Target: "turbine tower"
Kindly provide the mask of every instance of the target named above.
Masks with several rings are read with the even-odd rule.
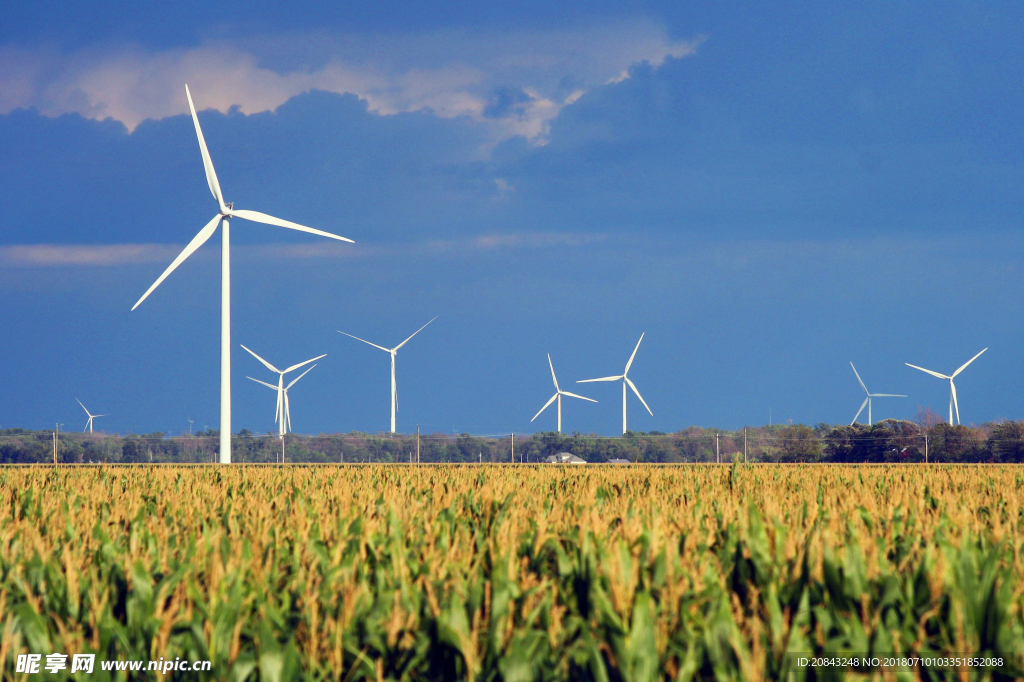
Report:
[[[84,433],[87,429],[89,433],[93,433],[93,419],[105,416],[109,416],[109,414],[102,414],[94,415],[90,413],[81,402],[81,401],[76,398],[76,402],[78,402],[82,408],[87,414],[88,418],[85,428],[82,429]]]
[[[653,416],[653,414],[636,387],[628,377],[628,372],[634,359],[640,344],[644,336],[643,332],[636,346],[625,367],[623,375],[612,376],[594,379],[577,381],[576,383],[598,382],[623,381],[622,389],[623,419],[622,423],[623,435],[627,432],[627,395],[626,386],[628,385],[640,400],[649,413]]]
[[[423,329],[438,318],[436,316],[429,321],[397,346],[390,349],[370,342],[345,332],[337,332],[389,353],[391,357],[391,412],[390,433],[396,433],[396,414],[398,409],[397,389],[395,367],[395,363],[397,351]]]
[[[561,434],[562,399],[562,395],[585,400],[596,403],[596,400],[561,390],[558,385],[550,355],[548,354],[549,365],[556,393],[551,398],[530,421],[532,422],[557,399],[557,431]]]
[[[211,237],[220,223],[222,230],[221,277],[221,370],[220,393],[220,437],[219,460],[222,464],[231,463],[231,432],[230,303],[230,241],[229,223],[231,218],[238,218],[309,233],[351,243],[353,240],[254,211],[234,209],[233,203],[225,203],[187,85],[186,92],[192,118],[197,135],[209,189],[218,203],[219,213],[206,224],[132,308],[136,308],[185,260]]]
[[[860,384],[865,391],[867,395],[859,410],[851,422],[851,425],[853,425],[863,410],[866,405],[869,413],[868,427],[872,425],[872,405],[871,400],[875,397],[907,397],[906,395],[884,394],[872,394],[869,392],[854,366],[852,362],[850,362],[852,368]]]
[[[969,365],[982,354],[987,351],[987,347],[980,352],[965,363],[951,375],[947,376],[927,369],[906,363],[907,366],[914,368],[936,377],[949,380],[950,390],[949,419],[950,426],[953,424],[954,409],[956,414],[956,422],[958,426],[960,422],[955,384],[953,380],[959,374]]]
[[[240,346],[252,355],[271,371],[279,374],[279,380],[277,386],[249,377],[249,379],[274,389],[278,392],[275,416],[275,421],[279,426],[279,434],[282,438],[291,429],[290,414],[288,403],[287,390],[313,368],[309,368],[285,387],[283,379],[285,375],[299,368],[327,356],[325,354],[289,367],[281,371],[245,346]]]

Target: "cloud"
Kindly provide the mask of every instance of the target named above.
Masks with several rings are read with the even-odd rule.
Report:
[[[463,30],[407,35],[337,35],[318,33],[272,35],[233,41],[210,41],[194,47],[150,51],[134,45],[89,46],[67,54],[55,48],[2,47],[0,57],[0,114],[31,106],[50,117],[73,112],[95,120],[114,118],[132,131],[145,119],[160,119],[187,112],[182,84],[188,83],[200,109],[213,108],[225,113],[234,107],[247,114],[274,110],[293,96],[312,89],[354,94],[367,102],[371,112],[383,115],[426,110],[444,118],[466,118],[487,126],[495,142],[520,134],[535,143],[545,142],[550,120],[590,88],[628,77],[630,67],[643,61],[658,66],[668,58],[691,54],[700,41],[671,39],[662,25],[645,19],[566,30],[502,33]]]
[[[101,245],[59,244],[30,244],[0,247],[0,267],[39,267],[84,266],[99,267],[141,264],[165,261],[169,263],[180,251],[181,247],[162,244],[123,244]]]
[[[330,242],[306,243],[278,243],[232,246],[234,257],[249,260],[355,259],[397,255],[450,256],[458,257],[498,249],[542,249],[581,247],[606,241],[607,235],[586,233],[527,232],[388,245],[375,244],[361,245],[347,245]],[[29,244],[25,245],[0,246],[0,269],[85,267],[89,268],[127,266],[156,263],[168,264],[184,249],[184,244],[120,244],[98,245],[64,244]],[[214,250],[202,249],[191,257],[207,258]]]

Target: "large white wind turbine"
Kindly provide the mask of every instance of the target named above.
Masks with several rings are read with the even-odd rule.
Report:
[[[438,318],[435,316],[396,347],[389,349],[344,332],[337,332],[389,353],[391,357],[391,414],[390,431],[396,433],[396,415],[398,408],[397,389],[395,367],[396,352],[424,328]]]
[[[81,401],[76,398],[76,400],[88,416],[88,419],[85,428],[82,429],[84,433],[87,429],[89,433],[93,433],[93,419],[105,416],[109,416],[109,414],[101,414],[95,415],[91,414]]]
[[[225,203],[187,85],[186,93],[199,144],[209,188],[218,204],[219,213],[207,223],[131,309],[137,308],[162,282],[174,270],[213,235],[218,225],[222,226],[221,281],[221,355],[220,438],[219,459],[221,463],[231,463],[231,457],[230,306],[230,264],[229,223],[231,218],[238,218],[310,233],[348,242],[353,240],[311,228],[255,211],[235,209],[232,203]]]
[[[275,415],[275,421],[279,426],[279,434],[282,438],[291,429],[290,414],[288,401],[287,390],[312,369],[312,367],[291,382],[286,387],[283,380],[285,375],[297,369],[326,356],[325,354],[291,366],[283,370],[278,369],[247,347],[241,344],[241,347],[251,354],[265,366],[272,371],[279,374],[279,379],[277,387],[267,383],[251,377],[246,377],[256,382],[275,389],[278,393]]]
[[[987,351],[987,347],[980,352],[965,363],[951,375],[947,376],[927,369],[906,363],[907,366],[914,368],[939,378],[949,380],[950,390],[949,419],[950,426],[953,424],[954,409],[956,414],[956,424],[960,424],[959,412],[958,407],[956,391],[953,379],[982,354]]]
[[[548,354],[549,365],[556,393],[550,399],[531,420],[532,422],[557,399],[557,431],[561,434],[562,399],[562,395],[585,400],[596,403],[596,400],[561,390],[558,385],[550,355]]]
[[[636,387],[628,377],[628,372],[644,336],[643,332],[636,346],[625,367],[623,375],[612,376],[588,380],[577,381],[576,383],[599,382],[606,382],[622,380],[623,420],[622,424],[623,434],[627,433],[627,393],[626,388],[627,384],[633,391],[650,414],[653,416],[653,414]]]
[[[851,425],[853,425],[865,407],[866,405],[869,413],[868,418],[869,418],[868,425],[872,425],[872,405],[871,400],[875,397],[907,397],[906,395],[886,394],[871,394],[866,387],[859,374],[851,362],[850,363],[852,368],[860,384],[865,391],[867,395],[859,410],[851,422]]]

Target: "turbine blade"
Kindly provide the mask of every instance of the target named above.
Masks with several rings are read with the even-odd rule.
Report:
[[[987,351],[987,347],[980,352],[969,360],[952,374],[951,378],[953,378],[961,372],[976,359],[982,354]]]
[[[556,392],[559,391],[559,387],[557,381],[550,356],[550,354],[546,354],[549,361],[549,368],[550,366],[553,381]]]
[[[851,426],[856,423],[856,421],[867,405],[869,401],[870,397],[866,397],[857,413],[851,422]]]
[[[374,347],[389,353],[391,352],[391,350],[382,346],[372,343],[366,340],[344,332],[339,331],[337,332],[363,342]]]
[[[283,371],[284,373],[288,373],[297,369],[309,363],[320,359],[326,356],[326,354],[322,355],[292,366]]]
[[[228,211],[230,215],[252,221],[286,228],[309,233],[350,243],[354,243],[353,240],[320,230],[304,226],[299,224],[274,217],[260,212],[240,209]]]
[[[956,392],[955,385],[952,380],[950,380],[951,390],[952,397],[956,415],[957,424],[960,425],[960,421],[958,405],[957,396]]]
[[[242,344],[239,345],[257,359],[269,369],[274,372],[279,374],[283,373],[281,371],[265,360],[253,351]]]
[[[406,343],[423,329],[435,320],[436,320],[438,316],[436,316],[433,318],[411,335],[404,341],[392,350],[396,351],[406,344]]]
[[[907,395],[887,394],[869,394],[870,397],[908,397]]]
[[[640,394],[637,388],[629,378],[624,376],[623,378],[636,395],[640,400],[651,416],[653,416],[653,413]]]
[[[156,281],[135,304],[132,308],[132,310],[136,309],[162,282],[172,272],[186,259],[212,236],[217,227],[221,217],[219,214],[200,230],[200,231]]]
[[[76,402],[78,402],[82,408],[90,418],[92,416],[81,402],[80,400],[76,398]]]
[[[315,364],[309,368],[293,380],[285,387],[285,392],[289,389],[310,371],[316,366]]]
[[[531,420],[531,422],[533,421],[556,400],[559,394],[556,392],[538,412]]]
[[[93,418],[96,418],[106,416],[110,416],[111,413],[105,413],[107,414],[91,415],[89,415]]]
[[[586,400],[592,402],[597,402],[599,401],[589,398],[566,391],[559,391],[562,395],[576,398]]]
[[[247,376],[247,378],[255,382],[263,385],[274,390],[278,390],[278,386],[275,386],[263,381]]]
[[[852,362],[850,362],[852,368],[860,384],[865,391],[866,394],[870,395],[869,391],[859,375]]]
[[[585,380],[579,380],[575,383],[601,382],[616,381],[623,379],[623,375],[616,376],[607,377]]]
[[[950,377],[943,375],[939,373],[916,366],[912,365],[909,363],[904,363],[908,366],[919,370],[939,378],[945,379],[949,379]]]
[[[643,332],[633,352],[628,361],[624,371],[624,375],[628,374],[628,371],[633,361],[644,336]]]
[[[226,209],[221,190],[204,137],[199,123],[194,105],[187,84],[186,85],[186,92],[191,114],[193,120],[199,143],[205,171],[209,187],[221,210],[224,211]]]

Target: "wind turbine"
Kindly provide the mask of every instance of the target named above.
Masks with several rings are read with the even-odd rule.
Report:
[[[221,283],[221,371],[220,402],[220,440],[219,457],[220,463],[231,463],[231,451],[230,310],[230,238],[229,223],[231,218],[238,218],[314,234],[351,243],[353,240],[254,211],[234,209],[233,203],[225,203],[187,85],[186,92],[191,114],[198,139],[208,185],[219,206],[219,213],[206,224],[132,308],[137,308],[162,282],[174,270],[213,235],[218,225],[222,226]]]
[[[256,382],[277,390],[277,404],[275,412],[275,423],[279,423],[279,434],[282,438],[291,429],[290,414],[288,403],[287,390],[313,368],[309,368],[285,387],[283,379],[286,374],[326,356],[325,354],[291,366],[284,370],[280,370],[242,344],[241,347],[251,354],[265,366],[272,371],[279,374],[279,380],[277,386],[267,383],[251,377],[246,377]]]
[[[284,464],[285,458],[285,436],[288,430],[291,430],[290,411],[290,405],[288,395],[288,390],[304,376],[316,366],[315,364],[289,383],[287,386],[276,386],[250,377],[246,377],[254,381],[270,388],[278,391],[278,408],[275,417],[275,422],[279,422],[279,432],[282,446],[280,462]]]
[[[627,433],[627,404],[626,400],[627,396],[626,386],[628,385],[640,400],[649,413],[653,416],[653,414],[636,387],[628,377],[628,372],[644,336],[643,332],[636,346],[625,367],[623,375],[612,376],[594,379],[577,381],[576,383],[599,382],[606,382],[622,380],[623,420],[623,434]]]
[[[397,387],[395,369],[395,362],[397,351],[423,329],[438,318],[436,316],[429,321],[397,346],[390,349],[370,342],[345,332],[337,332],[389,353],[391,357],[391,414],[390,433],[396,433],[396,414],[398,410]]]
[[[951,375],[947,376],[927,369],[906,363],[906,365],[942,379],[948,379],[950,386],[949,423],[953,425],[953,416],[955,408],[957,424],[960,424],[959,412],[958,407],[956,391],[953,379],[982,354],[987,351],[987,347],[980,352],[965,363]]]
[[[854,366],[852,362],[850,362],[852,368],[860,384],[865,391],[867,396],[851,423],[853,425],[863,410],[866,405],[869,412],[869,420],[868,425],[871,426],[872,422],[872,405],[871,400],[875,397],[907,397],[906,395],[884,394],[872,394],[869,392]]]
[[[562,396],[566,396],[585,400],[596,403],[596,400],[561,390],[558,385],[550,355],[548,353],[549,367],[550,367],[553,381],[556,392],[551,398],[530,421],[532,422],[557,399],[557,431],[561,434]]]
[[[84,433],[87,429],[89,433],[93,433],[93,420],[98,417],[109,416],[109,414],[102,414],[94,415],[90,413],[81,402],[81,401],[76,398],[76,402],[78,402],[82,408],[86,413],[88,415],[88,419],[85,428],[82,429]]]

